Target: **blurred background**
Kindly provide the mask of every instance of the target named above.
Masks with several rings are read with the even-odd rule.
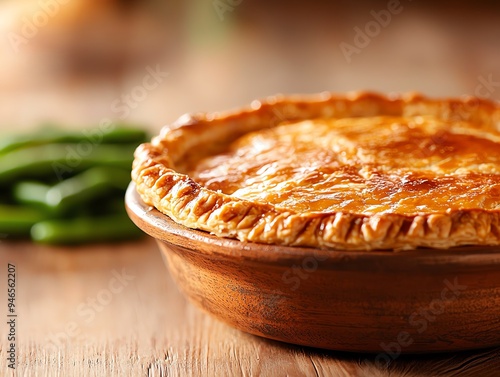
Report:
[[[500,5],[497,1],[437,2],[413,0],[369,1],[267,1],[233,0],[164,1],[104,0],[3,0],[0,5],[0,104],[0,123],[3,131],[35,128],[41,121],[53,121],[72,127],[89,126],[107,118],[148,125],[152,132],[186,112],[223,110],[246,104],[255,99],[278,93],[311,93],[325,91],[341,92],[362,89],[390,92],[420,91],[431,96],[458,96],[472,94],[500,99]]]

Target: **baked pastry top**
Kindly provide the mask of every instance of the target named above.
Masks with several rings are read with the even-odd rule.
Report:
[[[143,200],[182,225],[245,241],[349,250],[397,250],[424,247],[446,248],[462,245],[500,245],[500,106],[490,102],[471,98],[466,100],[430,100],[415,94],[391,98],[369,93],[354,93],[343,97],[326,94],[305,98],[271,98],[264,102],[255,101],[249,109],[225,114],[203,114],[182,117],[178,122],[163,128],[160,135],[137,149],[132,177]]]

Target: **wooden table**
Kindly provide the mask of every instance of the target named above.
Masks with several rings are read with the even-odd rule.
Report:
[[[480,351],[449,354],[399,357],[386,369],[375,366],[375,355],[350,354],[305,348],[267,340],[240,332],[210,317],[190,304],[177,289],[165,267],[156,245],[150,238],[139,242],[68,248],[39,246],[24,242],[18,243],[4,242],[0,244],[0,311],[3,317],[0,328],[0,375],[16,375],[7,366],[7,331],[7,264],[16,265],[17,376],[286,376],[500,376],[500,348]]]

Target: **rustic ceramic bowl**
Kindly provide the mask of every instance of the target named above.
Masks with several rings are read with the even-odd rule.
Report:
[[[378,353],[381,360],[389,359],[400,353],[414,353],[471,349],[500,345],[500,248],[464,247],[451,250],[433,250],[427,249],[399,252],[379,252],[337,251],[247,243],[217,237],[202,231],[193,230],[177,224],[161,213],[143,203],[131,183],[126,196],[126,202],[128,213],[137,226],[157,240],[172,275],[180,288],[192,302],[217,318],[243,331],[268,338],[296,344],[335,350]]]

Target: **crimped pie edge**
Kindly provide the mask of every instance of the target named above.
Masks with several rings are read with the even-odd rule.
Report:
[[[500,104],[472,97],[460,99],[430,99],[414,93],[388,96],[369,92],[355,92],[342,95],[329,93],[307,96],[274,96],[262,101],[254,101],[249,108],[236,111],[221,113],[186,115],[162,129],[160,134],[149,143],[143,144],[136,149],[132,178],[143,201],[185,226],[210,232],[218,236],[260,243],[325,248],[340,250],[405,250],[419,247],[446,248],[464,245],[500,245],[500,210],[460,210],[444,213],[434,213],[414,215],[382,214],[368,215],[337,212],[331,213],[296,213],[266,204],[248,201],[205,188],[186,175],[176,171],[176,166],[186,153],[220,141],[229,142],[246,133],[267,127],[272,127],[285,120],[299,120],[324,117],[395,115],[411,116],[422,115],[432,115],[444,119],[467,120],[486,128],[500,131]]]

